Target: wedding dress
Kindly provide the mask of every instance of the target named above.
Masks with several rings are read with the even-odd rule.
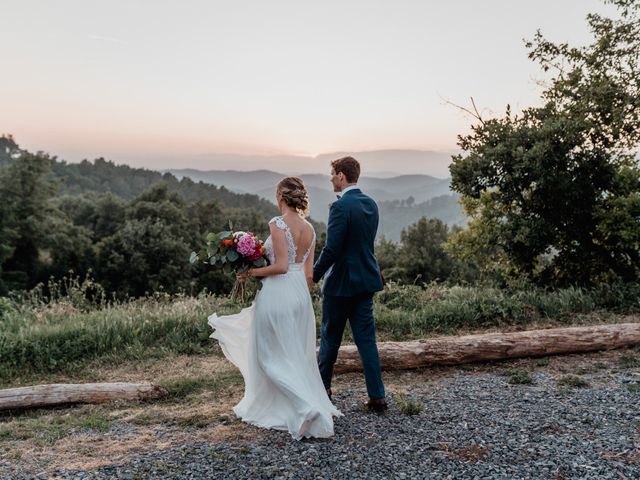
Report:
[[[262,286],[251,306],[234,315],[220,316],[214,314],[209,317],[209,324],[214,330],[211,337],[217,339],[225,356],[241,371],[245,384],[244,398],[233,408],[234,413],[245,422],[261,427],[288,431],[296,441],[304,437],[333,437],[333,417],[342,415],[328,398],[320,376],[316,358],[316,328],[313,307],[303,267],[315,242],[315,231],[311,244],[300,261],[296,262],[298,249],[295,244],[290,229],[281,216],[269,221],[284,231],[288,246],[289,265],[287,274],[267,276],[262,281]],[[276,261],[271,236],[265,242],[267,256],[272,264]]]

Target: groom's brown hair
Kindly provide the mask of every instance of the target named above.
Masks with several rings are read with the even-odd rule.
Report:
[[[346,156],[335,160],[331,162],[331,165],[336,174],[340,173],[344,174],[348,183],[355,183],[358,181],[360,174],[360,165],[358,161],[354,158],[350,156]]]

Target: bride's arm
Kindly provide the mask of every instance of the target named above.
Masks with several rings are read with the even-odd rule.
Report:
[[[309,255],[304,265],[304,269],[305,275],[309,289],[310,290],[312,289],[314,284],[313,279],[314,252],[315,250],[316,241],[314,240],[313,244],[311,245]]]
[[[274,275],[287,274],[289,261],[288,256],[287,242],[284,231],[279,228],[274,224],[270,224],[270,229],[273,247],[276,260],[274,264],[265,267],[257,268],[252,268],[247,271],[248,276],[259,277],[264,277]]]

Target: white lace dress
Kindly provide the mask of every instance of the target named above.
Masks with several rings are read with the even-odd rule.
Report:
[[[291,232],[282,217],[276,217],[269,222],[284,230],[288,245],[289,267],[286,274],[265,277],[262,281],[262,287],[251,306],[234,315],[220,316],[214,314],[209,317],[209,325],[215,330],[211,337],[218,340],[226,358],[239,368],[245,383],[244,397],[233,409],[236,415],[244,421],[257,426],[288,431],[295,440],[305,437],[333,437],[333,417],[342,415],[327,397],[317,365],[315,318],[303,267],[308,258],[313,242],[300,262],[296,263],[297,253]],[[271,237],[265,243],[267,254],[272,264],[275,260]]]

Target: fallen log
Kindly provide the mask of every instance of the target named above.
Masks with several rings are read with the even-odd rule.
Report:
[[[98,404],[118,400],[151,400],[161,398],[169,394],[164,388],[148,383],[88,383],[86,384],[48,384],[0,390],[0,411],[7,410],[27,409],[41,407],[49,407],[59,405],[85,403]]]
[[[495,360],[525,357],[536,357],[561,354],[590,352],[613,349],[640,344],[640,322],[620,324],[546,329],[506,333],[494,333],[460,336],[443,337],[405,342],[379,342],[378,347],[382,369],[387,370],[411,369],[436,365],[454,365]],[[341,373],[362,370],[359,355],[355,345],[347,345],[340,348],[335,368],[335,373]]]

